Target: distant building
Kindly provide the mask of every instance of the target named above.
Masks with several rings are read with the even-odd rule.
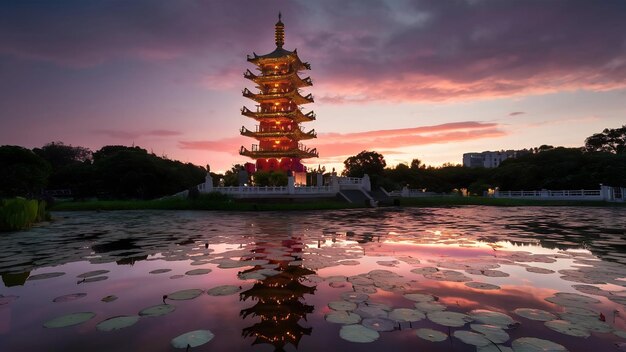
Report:
[[[468,167],[474,167],[495,168],[499,166],[504,160],[511,158],[516,158],[522,155],[529,153],[529,150],[505,150],[501,151],[486,151],[478,153],[463,153],[463,166]]]

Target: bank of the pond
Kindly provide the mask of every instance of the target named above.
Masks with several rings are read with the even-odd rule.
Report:
[[[294,201],[286,199],[281,200],[271,199],[266,200],[246,201],[227,199],[197,199],[193,200],[181,198],[171,198],[155,200],[111,200],[89,201],[66,201],[56,203],[51,210],[58,211],[103,210],[139,210],[148,209],[171,210],[222,210],[245,211],[325,210],[356,208],[362,208],[366,204],[352,204],[337,200],[326,200]],[[438,207],[471,205],[494,206],[599,206],[624,207],[626,203],[610,203],[598,201],[535,200],[474,197],[421,197],[419,198],[403,198],[394,200],[394,205],[408,207]]]

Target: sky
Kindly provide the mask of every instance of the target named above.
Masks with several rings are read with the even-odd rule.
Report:
[[[255,66],[247,62],[246,55],[269,53],[275,49],[273,33],[279,10],[285,27],[285,49],[297,49],[301,60],[311,63],[311,70],[300,73],[313,79],[313,86],[303,89],[304,94],[312,93],[316,103],[303,105],[305,112],[314,110],[318,119],[302,126],[316,131],[319,138],[304,142],[319,151],[320,158],[308,159],[305,165],[342,169],[343,160],[366,149],[382,153],[390,166],[417,158],[430,165],[462,162],[462,153],[537,147],[543,144],[578,148],[589,135],[626,124],[626,0],[585,1],[449,0],[315,0],[244,0],[22,1],[0,0],[0,145],[19,145],[33,149],[55,140],[96,150],[105,145],[138,145],[160,156],[201,165],[211,164],[211,171],[227,171],[233,164],[252,161],[238,154],[240,145],[249,148],[256,140],[238,135],[242,125],[252,130],[256,122],[240,114],[241,107],[254,108],[254,102],[241,96],[243,88],[255,88],[242,74]]]

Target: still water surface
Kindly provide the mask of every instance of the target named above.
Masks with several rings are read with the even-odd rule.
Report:
[[[619,351],[626,338],[626,208],[459,207],[455,208],[345,210],[341,211],[239,213],[180,211],[86,212],[54,213],[55,222],[23,232],[0,235],[0,351],[185,351],[172,346],[172,338],[197,329],[214,338],[190,351],[509,351]],[[63,320],[70,313],[75,321]]]

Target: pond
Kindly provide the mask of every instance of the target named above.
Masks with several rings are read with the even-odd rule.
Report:
[[[0,351],[296,351],[545,351],[617,351],[626,347],[626,208],[548,207],[475,207],[439,208],[391,208],[306,212],[271,212],[251,213],[186,211],[54,212],[54,221],[27,231],[0,235]]]

